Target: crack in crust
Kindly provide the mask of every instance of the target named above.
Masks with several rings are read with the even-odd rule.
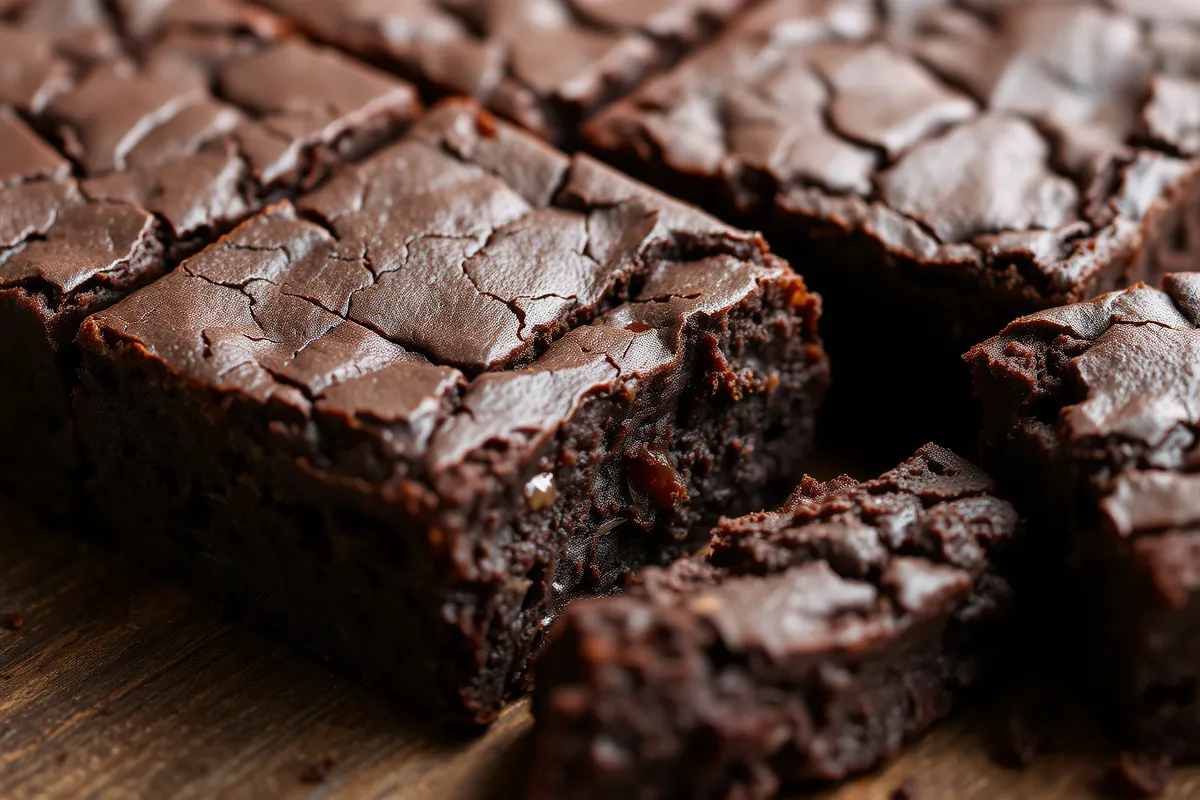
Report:
[[[1200,25],[1177,5],[1152,3],[1120,6],[1086,0],[1059,3],[1015,2],[994,8],[980,3],[873,4],[844,0],[801,4],[779,0],[751,12],[723,37],[588,123],[584,138],[595,148],[629,164],[652,168],[670,186],[717,188],[733,206],[757,224],[773,221],[784,234],[807,225],[823,235],[862,235],[890,254],[932,274],[950,269],[1020,297],[1026,310],[1075,300],[1114,286],[1108,264],[1145,257],[1159,218],[1196,176],[1196,108],[1200,107]]]
[[[787,286],[798,309],[811,302],[798,279],[765,252],[763,242],[636,184],[583,157],[569,159],[506,128],[482,136],[472,105],[449,103],[430,113],[408,139],[341,173],[319,190],[253,218],[153,286],[89,321],[83,340],[92,347],[132,341],[182,377],[245,393],[261,402],[280,401],[308,414],[340,380],[360,380],[375,369],[415,376],[407,407],[447,413],[440,394],[462,392],[461,415],[451,414],[434,444],[434,463],[464,457],[492,437],[515,437],[526,424],[542,429],[543,419],[569,419],[586,394],[611,388],[678,357],[692,317],[718,316],[769,286]],[[547,402],[536,420],[512,424],[512,431],[492,430],[480,415],[499,385],[515,382],[516,391],[538,395],[545,380],[564,405]],[[373,356],[339,378],[305,369],[299,355],[322,343],[335,351],[351,339]],[[502,169],[515,170],[521,180],[512,187],[500,178]]]
[[[1132,744],[1186,759],[1200,758],[1200,705],[1196,701],[1196,610],[1200,605],[1200,383],[1196,366],[1200,361],[1200,277],[1192,273],[1166,277],[1163,291],[1141,285],[1084,303],[1051,310],[1014,321],[999,335],[967,353],[985,409],[984,453],[1019,506],[1039,527],[1044,563],[1060,565],[1066,579],[1054,573],[1048,585],[1068,588],[1053,603],[1068,610],[1081,654],[1104,693],[1100,705]]]
[[[495,112],[561,145],[574,139],[578,121],[635,87],[647,77],[676,61],[684,51],[709,38],[748,4],[743,0],[654,0],[648,3],[594,0],[423,0],[398,5],[349,0],[268,0],[266,4],[294,21],[313,38],[330,43],[375,63],[382,62],[440,94],[473,96]]]

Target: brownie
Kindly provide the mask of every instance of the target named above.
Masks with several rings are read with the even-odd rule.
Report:
[[[464,100],[439,105],[399,142],[337,175],[322,188],[256,216],[161,279],[84,323],[83,387],[76,396],[81,435],[90,461],[89,498],[131,551],[260,616],[291,637],[412,700],[468,722],[486,722],[525,681],[525,663],[561,606],[577,595],[609,591],[630,567],[695,546],[688,532],[705,528],[722,510],[760,503],[772,480],[793,470],[812,436],[812,418],[828,380],[827,362],[814,330],[820,301],[760,240],[657,193],[586,157],[566,157]]]
[[[263,0],[265,4],[296,22],[309,35],[393,70],[436,94],[457,94],[475,97],[497,113],[565,146],[575,142],[579,122],[609,101],[636,88],[647,77],[677,61],[684,52],[712,36],[731,17],[749,4],[749,0],[655,0],[645,3],[617,0],[412,0],[382,3],[375,0]]]
[[[1163,291],[1141,286],[1019,319],[967,355],[985,411],[982,453],[1027,518],[1048,559],[1062,567],[1048,588],[1048,607],[1067,610],[1056,622],[1078,655],[1076,670],[1091,677],[1097,692],[1096,704],[1130,744],[1181,759],[1200,758],[1200,708],[1196,692],[1200,674],[1200,453],[1200,383],[1196,367],[1200,353],[1200,275],[1169,275]]]
[[[1191,3],[1159,1],[1019,0],[890,0],[886,2],[774,0],[746,15],[723,37],[597,116],[585,129],[586,144],[628,170],[684,198],[701,199],[743,225],[758,227],[826,299],[829,312],[823,326],[841,385],[902,387],[924,406],[948,386],[960,407],[969,406],[969,379],[956,356],[1022,315],[1191,267],[1200,257],[1200,126],[1200,19]],[[848,404],[866,393],[851,389]]]
[[[565,611],[537,665],[534,710],[537,719],[533,796],[540,798],[768,798],[782,789],[835,780],[873,768],[948,713],[961,694],[985,678],[1010,619],[1015,597],[1009,579],[1020,543],[1020,523],[1012,506],[992,495],[993,483],[979,469],[940,446],[925,445],[907,462],[864,484],[844,476],[824,484],[806,477],[782,509],[724,521],[713,531],[711,553],[640,572],[620,596],[581,601]]]
[[[28,91],[27,98],[37,98],[39,89],[51,88],[57,79],[70,75],[71,68],[117,57],[123,50],[120,32],[110,14],[107,0],[0,0],[0,60],[6,67],[0,74],[0,87],[24,86]],[[19,98],[5,94],[3,102],[19,103]]]
[[[420,109],[414,87],[332,51],[293,38],[265,39],[238,34],[235,27],[226,35],[159,22],[166,33],[139,50],[138,59],[111,60],[86,72],[71,89],[55,97],[39,116],[87,178],[83,188],[90,196],[134,202],[152,210],[166,222],[179,255],[195,250],[271,200],[315,186],[342,162],[360,157],[394,136]]]
[[[23,344],[0,355],[0,439],[16,448],[0,469],[0,482],[47,510],[66,513],[76,509],[79,469],[68,408],[79,356],[71,343],[83,318],[164,273],[165,269],[267,204],[317,185],[342,163],[362,157],[395,136],[421,107],[412,86],[333,51],[287,36],[287,27],[270,13],[232,2],[157,2],[126,0],[113,7],[43,2],[18,3],[0,15],[0,50],[7,49],[7,31],[15,43],[0,59],[0,97],[13,105],[0,108],[0,249],[0,337]],[[83,46],[84,40],[100,42],[99,29],[112,32],[115,47]],[[65,36],[73,26],[88,36]]]
[[[70,395],[76,361],[71,343],[83,318],[162,272],[164,255],[160,225],[152,214],[128,203],[93,200],[84,195],[67,161],[44,142],[8,108],[0,107],[0,336],[5,344],[0,349],[0,432],[5,456],[0,461],[0,482],[32,502],[61,513],[73,510],[79,475],[78,455],[70,425]]]

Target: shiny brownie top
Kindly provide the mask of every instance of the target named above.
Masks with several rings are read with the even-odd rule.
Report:
[[[1117,539],[1132,543],[1136,555],[1149,565],[1155,586],[1166,598],[1183,603],[1200,582],[1194,572],[1195,533],[1200,529],[1200,310],[1200,276],[1192,273],[1167,276],[1164,290],[1138,286],[1087,302],[1053,309],[1014,321],[998,336],[978,346],[966,355],[975,372],[976,391],[984,399],[990,435],[1018,441],[1065,476],[1078,475],[1097,504],[1100,525]]]
[[[637,86],[645,77],[675,59],[676,53],[704,37],[747,4],[745,0],[383,0],[267,0],[267,4],[295,21],[317,39],[335,43],[357,54],[386,61],[400,68],[403,73],[439,90],[476,97],[496,112],[550,138],[571,137],[574,118]]]
[[[582,156],[570,158],[463,101],[447,101],[429,113],[405,138],[363,162],[343,170],[323,187],[250,220],[164,278],[92,319],[83,334],[97,344],[134,343],[167,370],[194,383],[316,419],[384,430],[392,455],[435,469],[477,456],[484,443],[503,441],[506,455],[535,450],[588,396],[680,371],[690,348],[687,330],[695,320],[718,318],[743,304],[761,309],[760,331],[783,325],[785,337],[811,341],[810,361],[824,359],[813,336],[818,301],[756,235],[738,231]],[[765,391],[760,378],[729,373],[729,384],[713,391]]]
[[[605,112],[588,127],[585,137],[596,147],[665,170],[668,176],[715,181],[742,209],[774,215],[786,223],[816,225],[818,231],[852,233],[876,241],[890,254],[926,268],[962,270],[1040,303],[1071,300],[1113,260],[1151,255],[1170,260],[1172,242],[1153,240],[1157,229],[1142,224],[1173,202],[1200,152],[1200,7],[1167,0],[960,0],[774,0],[745,16],[730,33]]]

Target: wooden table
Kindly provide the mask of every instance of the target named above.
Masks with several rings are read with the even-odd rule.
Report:
[[[71,535],[42,529],[27,515],[0,504],[0,622],[21,615],[18,630],[0,629],[0,797],[9,798],[300,798],[417,798],[432,800],[520,798],[522,769],[528,764],[531,720],[524,703],[513,707],[483,736],[472,739],[429,730],[376,696],[304,654],[264,636],[225,623],[178,590],[155,582],[110,553],[88,549]],[[1111,757],[1086,747],[1037,758],[1032,768],[1021,772],[999,766],[989,758],[989,717],[970,712],[943,724],[882,772],[821,795],[822,800],[886,800],[901,783],[912,777],[919,798],[1004,799],[1092,797]],[[1167,797],[1200,797],[1200,771],[1176,771]]]

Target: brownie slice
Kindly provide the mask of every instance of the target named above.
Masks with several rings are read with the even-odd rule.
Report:
[[[636,88],[649,76],[675,62],[687,50],[712,36],[724,22],[750,3],[746,0],[660,0],[639,4],[615,0],[419,0],[380,3],[375,0],[264,0],[265,4],[292,19],[311,36],[392,69],[434,93],[471,95],[499,114],[565,146],[575,142],[579,122],[607,102]]]
[[[71,344],[84,317],[116,300],[162,272],[164,255],[160,225],[151,213],[127,203],[92,200],[83,194],[77,181],[70,177],[71,165],[40,138],[9,109],[0,106],[0,340],[0,435],[4,456],[0,461],[0,481],[28,500],[56,512],[71,512],[79,478],[78,454],[70,423],[70,396],[77,357]]]
[[[407,138],[337,176],[323,188],[255,217],[163,278],[83,324],[84,385],[77,397],[82,437],[93,466],[88,492],[105,522],[150,563],[184,572],[203,588],[255,610],[292,637],[417,702],[469,721],[487,722],[505,699],[525,686],[525,661],[560,608],[576,595],[608,591],[630,567],[691,548],[688,536],[725,510],[760,503],[769,481],[792,471],[807,445],[829,370],[814,329],[820,302],[758,236],[732,229],[584,157],[568,158],[461,100],[430,111]]]
[[[839,779],[878,765],[943,716],[966,689],[976,684],[989,664],[1014,604],[1009,576],[1018,544],[1019,521],[1011,505],[991,495],[992,481],[975,467],[941,446],[925,445],[909,461],[865,484],[843,477],[825,484],[806,477],[782,510],[722,521],[713,534],[711,553],[640,572],[620,596],[580,602],[565,612],[537,665],[534,709],[537,721],[533,796],[589,798],[772,798],[780,789]]]
[[[1022,511],[1038,529],[1038,541],[1066,571],[1066,580],[1053,585],[1051,602],[1068,610],[1063,630],[1079,632],[1080,662],[1099,688],[1097,703],[1128,742],[1186,759],[1200,758],[1200,704],[1195,693],[1200,677],[1200,481],[1197,433],[1200,428],[1200,275],[1171,275],[1162,291],[1141,286],[1020,319],[967,354],[985,410],[983,454]]]
[[[162,274],[168,267],[272,201],[318,184],[343,162],[359,158],[395,136],[421,109],[414,87],[336,53],[289,37],[278,18],[233,2],[175,3],[123,0],[118,12],[78,2],[58,27],[48,23],[59,3],[25,2],[0,20],[0,31],[11,30],[19,44],[0,59],[0,95],[15,105],[0,108],[0,228],[0,336],[17,343],[0,355],[0,438],[13,452],[0,467],[0,482],[48,511],[75,511],[80,474],[68,406],[79,358],[72,343],[82,319]],[[118,51],[80,45],[80,37],[64,37],[75,19],[112,32]]]
[[[162,33],[137,49],[137,58],[106,62],[81,75],[72,89],[54,97],[37,119],[54,133],[87,179],[83,188],[90,196],[138,203],[157,213],[169,227],[175,256],[189,254],[268,202],[315,186],[340,164],[361,157],[395,136],[421,109],[414,87],[332,51],[290,37],[270,38],[248,34],[236,18],[226,22],[228,30],[198,21],[172,22],[165,9],[148,21],[129,12],[128,23]]]
[[[728,34],[598,116],[584,132],[589,147],[680,197],[706,201],[745,224],[767,230],[769,239],[825,297],[829,313],[823,327],[842,383],[911,386],[922,402],[938,395],[927,387],[951,382],[965,406],[967,377],[956,356],[1019,316],[1194,266],[1200,258],[1200,127],[1200,22],[1191,3],[1012,0],[1005,2],[802,2],[775,0],[746,15]]]

